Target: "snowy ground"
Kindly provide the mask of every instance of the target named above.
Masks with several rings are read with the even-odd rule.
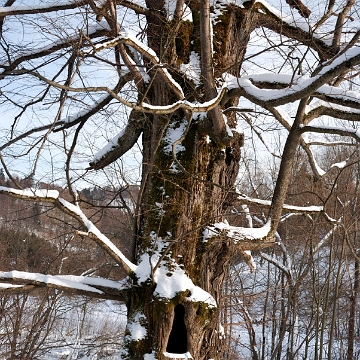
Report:
[[[126,323],[126,310],[125,306],[112,301],[105,301],[98,303],[88,305],[83,309],[74,308],[67,315],[69,319],[64,319],[61,330],[62,335],[58,337],[55,335],[48,341],[56,343],[58,347],[50,350],[49,354],[43,360],[68,360],[72,359],[83,360],[91,360],[104,359],[113,360],[118,359],[119,351]],[[63,338],[64,330],[67,337]],[[87,311],[84,318],[84,311]]]
[[[29,339],[33,341],[39,333],[35,346],[39,346],[38,351],[32,355],[33,359],[50,360],[98,360],[102,359],[113,360],[118,359],[126,322],[126,309],[124,305],[114,301],[90,301],[83,298],[73,297],[60,297],[52,309],[51,320],[55,319],[49,332],[49,321],[36,333],[39,328],[32,327],[32,316],[40,306],[37,298],[31,297],[26,302],[26,308],[21,317],[22,323],[17,338],[17,354],[21,354],[29,343]],[[0,328],[0,360],[6,360],[10,354],[10,343],[13,339],[13,334],[10,334],[10,327],[18,317],[18,310],[12,317],[10,313],[16,307],[13,302],[8,308],[8,314],[2,317]]]

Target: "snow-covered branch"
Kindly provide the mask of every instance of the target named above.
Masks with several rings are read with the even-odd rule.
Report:
[[[309,126],[309,125],[304,127],[300,130],[304,133],[307,132],[311,132],[325,134],[330,134],[344,136],[352,137],[353,138],[358,142],[360,141],[360,133],[358,129],[342,127],[344,128],[342,128],[327,126]]]
[[[0,18],[8,16],[28,15],[35,14],[40,14],[73,9],[87,5],[89,2],[89,0],[81,0],[71,1],[65,0],[67,1],[57,1],[53,4],[35,5],[22,5],[16,6],[0,7]],[[134,11],[139,14],[143,14],[144,15],[148,13],[148,10],[140,5],[139,3],[132,1],[122,0],[121,5],[130,9]]]
[[[95,53],[107,48],[116,46],[118,44],[123,44],[127,45],[131,47],[137,51],[153,63],[156,68],[162,75],[165,81],[170,88],[176,95],[180,100],[184,98],[184,94],[182,89],[180,85],[175,81],[166,68],[160,61],[158,57],[154,51],[150,48],[137,39],[134,35],[129,32],[125,32],[118,37],[109,41],[95,45],[92,50],[94,54]]]
[[[18,271],[11,271],[9,272],[0,272],[0,282],[5,283],[0,287],[0,291],[4,289],[14,290],[17,289],[24,291],[31,286],[34,287],[48,287],[60,290],[93,297],[104,298],[124,298],[123,290],[128,290],[127,283],[125,282],[118,282],[106,279],[93,277],[66,275],[46,275],[38,273],[34,273]]]
[[[86,235],[93,239],[105,252],[112,256],[112,257],[127,273],[131,273],[136,269],[136,265],[129,261],[121,251],[103,234],[100,231],[85,215],[79,207],[67,201],[59,196],[59,192],[55,190],[35,189],[27,189],[21,190],[10,188],[0,186],[0,194],[3,194],[23,199],[28,201],[45,202],[51,203],[56,207],[79,221],[83,227],[87,230]]]
[[[331,103],[321,100],[320,100],[315,103],[307,107],[306,115],[305,119],[304,124],[309,124],[312,120],[324,115],[345,120],[352,121],[359,121],[360,109],[350,107],[336,104],[337,103]]]
[[[94,169],[96,170],[101,169],[113,162],[119,158],[125,153],[132,148],[138,139],[142,132],[144,123],[144,118],[143,114],[132,111],[129,121],[126,126],[124,130],[113,138],[106,146],[96,153],[93,160],[90,164],[89,169]]]
[[[283,210],[295,213],[311,214],[320,213],[324,210],[323,206],[297,206],[285,204],[283,204]],[[268,200],[263,200],[249,197],[243,194],[240,194],[237,198],[237,200],[241,203],[251,205],[256,205],[268,208],[272,207],[271,206],[272,202]]]
[[[139,105],[130,101],[128,101],[121,97],[111,89],[107,87],[96,87],[76,88],[62,85],[54,81],[50,80],[38,73],[30,70],[14,70],[12,74],[29,74],[34,76],[53,87],[66,90],[70,92],[80,93],[97,92],[95,93],[106,92],[121,103],[136,111],[154,114],[170,114],[179,109],[187,110],[191,112],[207,112],[214,108],[220,103],[227,91],[227,87],[223,87],[219,92],[216,97],[201,104],[197,103],[192,103],[186,100],[180,100],[168,105],[161,106],[159,105],[153,105],[143,102]]]
[[[225,236],[226,237],[232,239],[234,244],[240,249],[250,251],[262,249],[273,245],[275,240],[271,230],[271,221],[269,221],[263,226],[259,228],[249,228],[232,226],[226,221],[213,224],[206,227],[203,234],[205,243],[209,239],[213,237]]]
[[[228,97],[239,96],[244,96],[255,103],[266,108],[268,106],[278,106],[301,99],[308,96],[325,96],[327,101],[344,104],[347,106],[360,109],[360,94],[357,92],[345,90],[326,84],[337,76],[360,64],[360,47],[352,47],[338,57],[329,65],[324,67],[316,76],[309,78],[304,76],[295,78],[291,75],[269,74],[256,74],[237,78],[227,75],[225,81],[229,89]],[[278,89],[276,87],[277,83],[286,87]]]
[[[43,5],[24,5],[16,6],[0,7],[0,18],[13,15],[17,16],[20,15],[25,15],[45,13],[55,12],[58,11],[72,9],[86,5],[89,2],[86,0],[78,0],[74,1],[57,1],[51,5],[47,3]]]

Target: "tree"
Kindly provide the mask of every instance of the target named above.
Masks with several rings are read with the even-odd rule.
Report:
[[[21,160],[25,175],[30,179],[41,172],[45,159],[54,159],[47,171],[54,174],[59,163],[72,200],[67,202],[54,190],[1,188],[1,193],[31,201],[48,203],[79,221],[80,227],[75,233],[93,240],[109,254],[128,275],[126,282],[85,276],[36,275],[24,272],[3,272],[1,278],[4,282],[36,287],[47,286],[97,297],[112,298],[127,302],[128,324],[121,357],[125,359],[165,359],[171,357],[202,359],[220,359],[222,350],[220,315],[223,287],[229,265],[240,252],[252,267],[251,251],[273,246],[283,212],[320,213],[333,224],[323,204],[287,205],[286,200],[296,151],[300,145],[304,150],[316,179],[325,176],[315,161],[315,148],[329,144],[329,135],[338,136],[333,147],[358,141],[357,125],[360,103],[356,79],[360,62],[358,5],[352,0],[326,4],[297,0],[277,3],[279,10],[264,1],[170,1],[147,0],[143,2],[125,0],[57,2],[40,2],[31,6],[16,6],[15,0],[8,0],[1,10],[1,102],[4,115],[12,121],[3,136],[0,148],[2,163],[8,177]],[[121,177],[119,161],[126,158],[139,141],[141,147],[142,163],[140,188],[134,219],[134,257],[126,257],[88,218],[80,208],[75,189],[76,182],[104,170],[105,175]],[[267,151],[278,158],[271,198],[256,198],[237,193],[236,181],[241,163],[241,148],[247,151],[246,133],[239,129],[246,124],[250,127],[254,142]],[[267,211],[262,227],[230,226],[225,218],[229,207],[237,202],[248,205],[261,204]],[[266,128],[271,132],[277,130],[284,141],[277,152],[273,150]],[[90,152],[111,133],[110,142],[98,151],[87,166]],[[177,342],[170,341],[176,332],[181,333]],[[113,131],[122,128],[114,138]]]

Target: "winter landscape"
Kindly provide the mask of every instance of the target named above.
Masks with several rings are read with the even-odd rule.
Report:
[[[0,360],[64,359],[155,360],[178,359],[215,360],[345,359],[354,360],[360,358],[360,244],[359,229],[360,151],[360,3],[351,0],[3,0],[0,9]]]

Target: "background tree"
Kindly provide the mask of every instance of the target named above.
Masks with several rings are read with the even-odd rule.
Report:
[[[279,2],[276,8],[264,1],[136,1],[89,1],[16,6],[14,1],[7,1],[1,11],[1,107],[5,120],[10,119],[3,136],[0,148],[3,166],[9,178],[14,168],[21,168],[31,187],[23,190],[21,184],[13,178],[14,187],[1,187],[2,193],[27,200],[49,204],[80,223],[75,235],[87,237],[99,245],[129,276],[124,284],[115,275],[113,279],[85,276],[34,275],[28,272],[3,272],[0,279],[13,284],[53,287],[95,297],[114,298],[127,302],[128,324],[121,356],[125,359],[143,359],[191,356],[196,359],[221,359],[222,345],[220,314],[223,287],[229,265],[240,252],[250,266],[254,266],[250,251],[263,249],[273,245],[283,212],[323,214],[332,227],[337,222],[327,213],[326,204],[315,198],[314,203],[286,204],[295,156],[299,146],[304,149],[315,178],[319,179],[327,173],[320,169],[314,157],[314,148],[329,143],[324,135],[332,134],[353,141],[359,140],[356,127],[359,111],[359,97],[356,79],[360,58],[358,22],[359,9],[353,0],[323,4],[309,1]],[[134,220],[134,252],[127,257],[89,220],[77,195],[76,185],[87,179],[94,182],[117,176],[123,183],[129,178],[121,170],[123,160],[141,140],[141,180]],[[269,199],[250,197],[236,192],[241,148],[247,135],[240,127],[250,125],[253,140],[258,139],[255,160],[274,155],[282,161],[274,161],[271,192]],[[225,219],[229,206],[237,203],[263,205],[264,217],[260,227],[232,226]],[[36,175],[58,177],[65,182],[71,199],[65,200],[58,191],[38,189],[34,180]],[[274,151],[275,141],[264,135],[264,129],[279,132],[280,151]],[[173,331],[185,331],[184,340],[175,346],[169,340]],[[108,137],[109,143],[103,148],[103,139]],[[260,149],[265,149],[268,153],[261,156]],[[102,168],[105,178],[97,175]],[[332,143],[342,147],[343,141]]]

